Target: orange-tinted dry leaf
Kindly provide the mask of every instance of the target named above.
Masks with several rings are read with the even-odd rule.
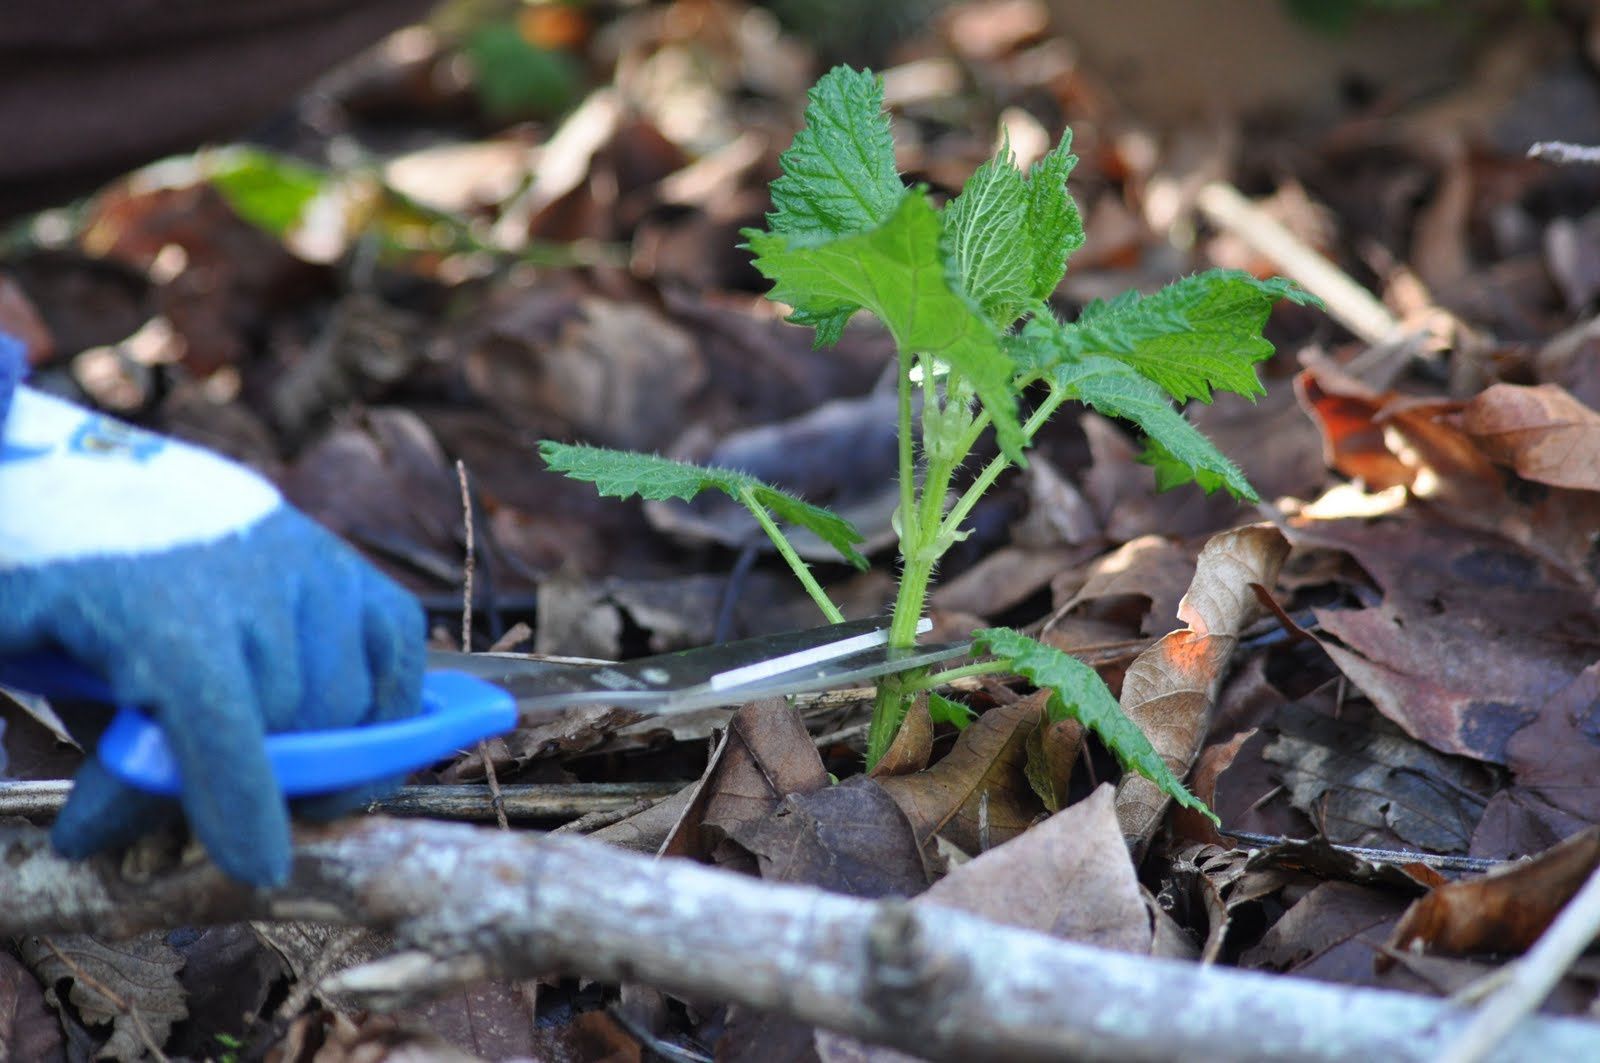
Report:
[[[1457,404],[1373,392],[1321,364],[1302,373],[1297,381],[1304,403],[1322,427],[1329,464],[1345,474],[1363,480],[1371,491],[1403,486],[1414,497],[1425,500],[1452,523],[1487,531],[1519,544],[1581,584],[1593,585],[1595,577],[1589,566],[1593,529],[1600,526],[1600,495],[1563,488],[1515,489],[1477,440],[1455,425]]]
[[[904,719],[889,748],[868,775],[875,778],[910,774],[926,768],[933,749],[933,722],[928,710],[926,696],[918,698]]]
[[[949,753],[929,769],[911,775],[886,778],[881,783],[907,815],[915,830],[918,843],[926,848],[933,834],[940,833],[965,852],[976,853],[983,850],[984,832],[980,828],[980,805],[987,822],[987,842],[992,847],[1020,834],[1043,809],[1024,776],[1028,736],[1043,718],[1039,702],[1025,701],[988,710],[962,732]]]
[[[1191,626],[1166,636],[1139,657],[1129,669],[1122,686],[1121,706],[1140,727],[1177,777],[1186,777],[1206,734],[1211,708],[1227,661],[1237,643],[1239,632],[1259,615],[1260,606],[1250,584],[1272,587],[1289,546],[1271,526],[1258,525],[1235,529],[1213,537],[1202,550],[1190,588],[1178,605],[1178,616]],[[1169,800],[1151,781],[1129,773],[1119,782],[1117,806],[1125,835],[1142,843],[1150,838]]]
[[[1002,923],[1106,948],[1142,953],[1150,951],[1151,929],[1136,874],[1116,821],[1113,788],[1109,784],[1100,786],[1090,797],[1052,816],[1012,840],[954,869],[913,903],[945,905],[972,912]]]
[[[1600,828],[1591,828],[1551,849],[1532,861],[1513,865],[1478,878],[1445,884],[1411,905],[1389,940],[1393,948],[1462,954],[1478,952],[1519,953],[1529,948],[1600,863]]]
[[[1600,492],[1600,414],[1584,405],[1563,388],[1555,385],[1526,386],[1495,384],[1469,402],[1459,415],[1462,428],[1492,460],[1512,466],[1522,478],[1555,486]]]
[[[1151,636],[1173,630],[1177,607],[1193,575],[1195,561],[1192,551],[1162,536],[1146,534],[1097,559],[1087,568],[1086,577],[1068,599],[1059,606],[1052,621],[1099,600],[1132,597],[1143,600],[1137,611],[1127,614],[1136,620],[1140,632]]]

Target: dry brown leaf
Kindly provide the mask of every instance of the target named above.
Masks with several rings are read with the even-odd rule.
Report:
[[[112,1035],[96,1054],[118,1059],[140,1059],[149,1044],[164,1044],[173,1026],[188,1016],[186,997],[177,975],[184,961],[166,941],[166,934],[158,930],[111,943],[83,933],[19,939],[19,952],[46,986],[45,999],[59,1011],[66,1003],[58,994],[60,984],[69,983],[68,998],[82,1020],[89,1025],[111,1024]]]
[[[1319,639],[1344,674],[1407,733],[1443,752],[1504,764],[1511,735],[1535,720],[1539,710],[1594,660],[1593,608],[1588,595],[1502,538],[1428,521],[1418,513],[1401,518],[1306,523],[1289,528],[1297,545],[1335,546],[1350,554],[1385,593],[1381,605],[1363,609],[1318,609]]]
[[[1138,657],[1125,676],[1120,701],[1125,713],[1139,725],[1176,776],[1184,778],[1200,750],[1225,665],[1237,643],[1240,632],[1261,613],[1252,585],[1272,587],[1289,546],[1272,526],[1253,525],[1215,535],[1202,549],[1190,587],[1178,605],[1178,617],[1190,626],[1166,636]],[[1126,837],[1142,845],[1151,835],[1170,801],[1153,782],[1130,772],[1118,785],[1117,810]]]
[[[929,769],[910,775],[882,779],[882,785],[902,808],[913,825],[919,845],[926,851],[933,835],[941,834],[961,849],[974,854],[983,850],[985,839],[991,848],[1023,832],[1042,809],[1025,778],[1026,740],[1043,717],[1039,701],[1024,701],[988,710],[962,732],[949,753]],[[980,827],[980,815],[987,820],[987,839]]]
[[[486,980],[448,992],[421,1004],[390,1013],[390,1017],[402,1022],[409,1022],[475,1059],[502,1060],[533,1056],[540,1046],[536,1031],[535,1003],[529,990],[511,981]]]
[[[1405,901],[1391,893],[1342,882],[1325,882],[1312,889],[1269,929],[1258,944],[1242,953],[1239,966],[1294,973],[1306,977],[1356,984],[1373,984],[1373,961],[1380,948],[1383,935],[1399,918]]]
[[[1444,884],[1410,906],[1388,942],[1395,949],[1463,954],[1476,952],[1521,953],[1532,945],[1600,863],[1600,828],[1592,828],[1557,845],[1532,861],[1514,864],[1473,879]]]
[[[925,695],[917,699],[902,722],[889,748],[868,774],[873,778],[906,775],[925,769],[932,754],[934,725],[927,707],[927,699]]]
[[[1581,403],[1563,388],[1555,385],[1526,386],[1495,384],[1470,401],[1460,413],[1461,426],[1491,460],[1512,466],[1522,478],[1555,486],[1600,492],[1600,414]]]
[[[412,1028],[401,1020],[389,1016],[363,1013],[351,1015],[335,1012],[310,1012],[296,1019],[282,1041],[266,1054],[267,1063],[287,1063],[311,1057],[317,1063],[370,1063],[375,1060],[391,1063],[478,1063],[480,1057],[468,1054],[433,1033]],[[599,1059],[606,1057],[595,1055],[584,1058]]]
[[[1045,628],[1047,634],[1057,620],[1093,602],[1130,596],[1143,601],[1134,617],[1140,632],[1154,636],[1172,630],[1177,607],[1194,572],[1193,552],[1161,536],[1145,534],[1098,559],[1087,568],[1086,577],[1070,598],[1060,605]]]
[[[1506,747],[1507,766],[1520,784],[1536,791],[1552,804],[1591,823],[1600,822],[1600,748],[1595,725],[1600,709],[1600,662],[1590,666],[1540,707],[1535,722],[1513,733]]]
[[[1495,773],[1475,761],[1443,755],[1405,734],[1363,700],[1314,706],[1307,699],[1282,707],[1274,718],[1278,736],[1262,753],[1275,767],[1295,806],[1307,815],[1330,842],[1385,849],[1419,848],[1444,853],[1466,853],[1483,808],[1496,785]]]
[[[942,905],[968,911],[1002,923],[1100,947],[1138,953],[1149,953],[1152,931],[1135,870],[1123,843],[1113,807],[1113,788],[1107,783],[1082,801],[1044,820],[1014,839],[958,867],[912,903]]]
[[[1048,811],[1054,813],[1066,807],[1073,770],[1081,752],[1085,731],[1081,723],[1071,718],[1053,722],[1043,717],[1040,724],[1029,736],[1025,769],[1030,784]],[[1029,701],[1037,701],[1042,710],[1051,695],[1050,690],[1040,690],[1029,696]]]
[[[833,892],[862,897],[911,896],[923,892],[929,877],[916,837],[903,811],[875,780],[856,775],[836,786],[825,786],[807,794],[791,794],[759,821],[741,823],[731,831],[732,839],[756,857],[761,876],[769,880],[809,884]]]
[[[0,951],[0,1059],[21,1061],[57,1061],[65,1058],[62,1034],[58,1020],[46,1005],[43,992],[38,982],[23,964],[8,954]]]
[[[810,793],[828,786],[827,772],[803,724],[782,697],[747,703],[736,712],[696,794],[661,848],[662,854],[737,863],[753,870],[751,857],[725,840],[741,827],[761,820],[792,793]]]

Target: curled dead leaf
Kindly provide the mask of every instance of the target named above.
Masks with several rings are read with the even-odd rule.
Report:
[[[923,696],[918,698],[906,716],[885,754],[868,774],[874,778],[907,775],[926,768],[933,749],[933,722],[927,707],[927,697]]]
[[[1120,702],[1126,714],[1138,724],[1175,775],[1184,778],[1199,752],[1226,663],[1238,641],[1240,632],[1260,614],[1260,606],[1251,585],[1272,586],[1289,548],[1279,532],[1269,525],[1252,525],[1212,536],[1201,552],[1189,589],[1178,605],[1178,616],[1191,626],[1165,636],[1133,662],[1124,680]],[[1125,836],[1139,846],[1150,838],[1169,800],[1153,782],[1129,773],[1118,783],[1117,808]]]
[[[1600,828],[1591,828],[1550,849],[1532,861],[1514,864],[1478,878],[1444,884],[1411,905],[1395,928],[1389,943],[1394,949],[1462,954],[1478,952],[1521,953],[1533,944],[1600,863]]]

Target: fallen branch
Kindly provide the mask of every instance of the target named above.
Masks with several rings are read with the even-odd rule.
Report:
[[[635,783],[569,784],[526,784],[501,787],[501,806],[511,820],[561,821],[630,808],[640,800],[660,800],[672,795],[686,783]],[[479,785],[426,785],[401,787],[393,795],[370,803],[368,811],[382,814],[473,821],[492,821],[497,818],[494,799],[487,787]],[[67,781],[41,781],[37,782],[0,782],[0,817],[52,817],[59,813],[73,786]]]
[[[677,860],[653,860],[580,837],[505,833],[455,824],[373,819],[299,831],[292,882],[278,891],[253,891],[227,881],[209,865],[184,867],[137,884],[121,879],[109,860],[71,863],[52,854],[40,830],[0,828],[0,935],[78,931],[120,936],[152,928],[257,919],[358,923],[391,931],[407,952],[345,973],[331,989],[383,1003],[493,973],[512,978],[561,971],[603,980],[644,982],[687,997],[737,1002],[938,1059],[999,1058],[1409,1060],[1429,1059],[1470,1013],[1445,1001],[1104,951],[1002,926],[947,907],[895,900],[874,902],[765,882]],[[1498,1049],[1497,1058],[1593,1058],[1600,1049],[1600,1029],[1578,1021],[1535,1016],[1520,1024]]]

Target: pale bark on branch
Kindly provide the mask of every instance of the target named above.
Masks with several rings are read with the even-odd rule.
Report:
[[[379,1001],[489,972],[513,978],[562,971],[603,980],[644,982],[692,999],[739,1002],[936,1059],[1428,1059],[1471,1013],[1440,1000],[1104,951],[1004,926],[932,904],[863,900],[761,881],[677,860],[653,860],[580,837],[499,832],[458,824],[370,819],[299,832],[293,881],[280,891],[252,891],[227,882],[210,866],[184,867],[137,883],[124,880],[110,861],[73,864],[51,854],[41,832],[27,827],[0,828],[0,935],[79,930],[114,936],[154,928],[248,919],[305,920],[366,925],[391,931],[408,952],[346,973],[335,988]],[[1495,1059],[1594,1058],[1600,1053],[1600,1027],[1537,1015],[1518,1026]]]

